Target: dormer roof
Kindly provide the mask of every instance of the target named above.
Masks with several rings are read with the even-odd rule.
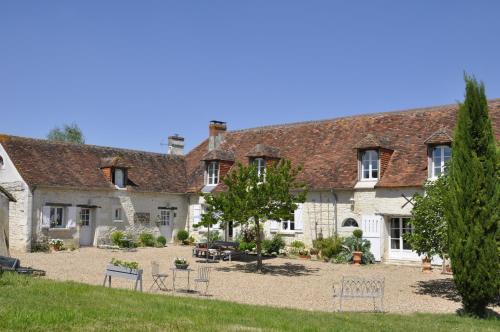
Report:
[[[101,168],[111,167],[116,168],[130,168],[131,166],[125,162],[124,158],[121,156],[115,156],[113,157],[107,157],[101,158]]]
[[[280,149],[276,147],[272,147],[264,144],[259,143],[254,146],[246,155],[247,157],[254,158],[264,157],[265,158],[280,158]]]
[[[233,161],[235,160],[234,153],[233,151],[220,149],[213,149],[205,154],[202,158],[203,161]]]
[[[424,142],[425,144],[429,145],[446,144],[450,144],[452,141],[452,135],[451,131],[446,128],[440,128],[431,134]]]
[[[369,133],[356,143],[354,147],[356,149],[369,149],[386,148],[390,149],[389,146],[389,139],[385,137],[380,137],[374,134],[370,133]]]

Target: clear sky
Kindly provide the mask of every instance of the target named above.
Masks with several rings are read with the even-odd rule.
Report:
[[[0,133],[43,138],[53,126],[76,122],[83,130],[88,143],[163,152],[167,136],[176,132],[185,137],[188,148],[192,148],[207,136],[209,119],[227,121],[230,130],[257,126],[452,103],[463,98],[463,72],[467,71],[486,83],[488,98],[500,98],[500,1],[270,1],[186,1],[32,1],[2,0],[0,4]]]

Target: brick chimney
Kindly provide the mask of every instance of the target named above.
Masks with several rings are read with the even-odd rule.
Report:
[[[183,155],[184,153],[184,138],[179,136],[180,135],[176,134],[168,137],[168,154],[171,155]]]
[[[210,151],[219,148],[224,139],[224,135],[227,129],[226,122],[216,121],[217,120],[212,120],[209,125],[209,143],[208,150]]]

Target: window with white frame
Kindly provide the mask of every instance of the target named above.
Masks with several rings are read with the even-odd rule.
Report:
[[[59,207],[53,206],[55,207],[50,207],[49,217],[50,219],[50,227],[53,228],[63,228],[65,227],[64,216],[64,209],[63,207]]]
[[[265,180],[266,164],[265,159],[263,158],[257,158],[255,159],[254,160],[254,164],[257,169],[257,174],[259,178],[263,181]]]
[[[212,161],[207,164],[207,185],[217,185],[219,182],[219,162],[215,161]]]
[[[293,217],[292,216],[292,220],[286,221],[281,221],[282,231],[294,231],[295,229],[295,221]]]
[[[379,171],[379,155],[377,150],[366,150],[361,153],[361,180],[369,181],[378,179]]]
[[[122,221],[122,209],[120,208],[114,208],[113,215],[113,220],[116,221]]]
[[[441,175],[446,173],[446,163],[450,160],[451,156],[451,147],[446,145],[435,146],[432,150],[431,163],[431,178],[436,178]]]
[[[80,210],[79,217],[80,225],[83,226],[90,226],[90,209],[88,208],[83,208]]]
[[[114,171],[114,184],[119,188],[125,188],[125,173],[123,169],[117,168]]]
[[[390,238],[391,246],[391,250],[411,250],[411,246],[405,238],[405,234],[412,233],[412,228],[410,222],[410,218],[401,218],[397,217],[395,218],[391,218]]]
[[[342,223],[342,227],[359,227],[358,224],[358,223],[355,219],[351,218],[346,218]]]
[[[160,210],[160,225],[163,226],[170,226],[171,222],[171,211],[167,210]]]

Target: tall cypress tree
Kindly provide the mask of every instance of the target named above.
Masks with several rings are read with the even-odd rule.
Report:
[[[450,170],[450,189],[446,199],[449,243],[449,253],[452,265],[454,282],[461,297],[465,313],[482,316],[486,314],[486,306],[493,301],[499,293],[500,287],[499,257],[497,253],[496,237],[498,236],[499,225],[500,188],[498,179],[496,175],[496,151],[495,140],[488,112],[488,106],[483,83],[478,83],[475,78],[465,75],[466,88],[465,101],[460,105],[453,143],[453,153]]]

